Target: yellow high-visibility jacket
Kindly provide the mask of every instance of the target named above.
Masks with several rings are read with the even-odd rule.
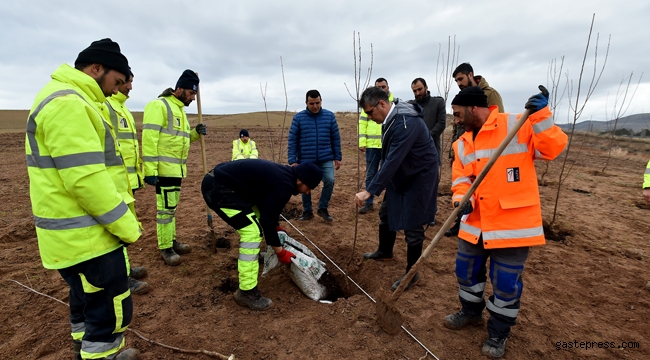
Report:
[[[136,189],[144,187],[142,164],[142,159],[140,155],[140,148],[137,136],[137,131],[134,118],[124,103],[129,97],[120,92],[107,98],[107,108],[109,112],[109,118],[119,144],[123,160],[127,170],[131,189]]]
[[[184,110],[184,104],[174,96],[170,95],[159,98],[148,103],[145,107],[143,121],[142,149],[144,165],[144,176],[152,176],[186,178],[187,173],[186,163],[191,142],[200,138],[195,129],[191,129]]]
[[[140,228],[132,208],[133,198],[130,194],[126,171],[108,121],[104,118],[101,106],[107,100],[95,79],[63,63],[51,76],[52,80],[36,96],[28,118],[25,144],[30,188],[30,197],[41,257],[44,267],[50,269],[62,269],[105,254],[121,246],[120,242],[133,243],[140,237]]]
[[[250,139],[247,143],[243,143],[240,138],[233,141],[232,157],[231,161],[246,159],[258,159],[258,151],[256,147],[256,143]]]
[[[362,110],[361,111],[359,121],[359,147],[374,148],[382,148],[381,140],[382,130],[382,124],[377,124],[374,120],[369,120],[366,113]],[[394,99],[392,92],[389,92],[389,100],[391,103]]]
[[[650,160],[647,165],[647,168],[645,169],[643,187],[644,189],[649,188],[650,188]]]

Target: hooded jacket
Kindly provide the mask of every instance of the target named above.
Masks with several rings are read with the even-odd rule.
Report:
[[[534,159],[553,160],[566,148],[567,136],[553,121],[550,110],[546,107],[531,115],[505,149],[470,199],[474,208],[466,220],[460,224],[459,238],[476,245],[482,235],[485,249],[521,247],[540,245],[545,243],[538,186]],[[516,124],[519,116],[499,113],[495,106],[475,137],[471,131],[465,132],[453,145],[455,156],[452,169],[452,202],[460,201],[489,160],[491,155],[507,135],[510,128]]]
[[[102,107],[106,99],[94,78],[64,63],[52,75],[52,79],[36,96],[27,122],[26,141],[26,156],[30,186],[30,197],[41,258],[44,266],[49,269],[63,269],[108,253],[122,246],[120,242],[133,243],[140,237],[140,228],[132,208],[133,199],[128,186],[126,171],[108,121],[104,117]]]
[[[127,169],[130,186],[133,189],[144,187],[143,177],[142,162],[135,121],[131,113],[126,106],[125,103],[128,97],[120,92],[107,98],[107,106],[109,113],[109,118],[119,145],[123,160]]]
[[[144,166],[144,176],[153,176],[183,178],[187,176],[186,164],[189,152],[190,143],[199,139],[199,135],[195,129],[191,129],[184,110],[184,104],[173,95],[160,97],[148,103],[144,109],[142,143],[142,147]]]

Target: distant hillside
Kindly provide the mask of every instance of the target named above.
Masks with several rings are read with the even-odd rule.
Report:
[[[635,132],[639,132],[645,129],[650,129],[650,113],[644,113],[640,114],[636,114],[623,117],[618,120],[617,129],[625,129],[632,130]],[[601,121],[588,120],[576,123],[575,131],[594,132],[598,132],[613,131],[615,120]],[[566,131],[570,131],[572,124],[556,124]]]

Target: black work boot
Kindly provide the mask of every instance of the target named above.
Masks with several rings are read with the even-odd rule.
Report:
[[[144,278],[149,274],[144,266],[140,266],[138,267],[132,267],[130,270],[130,277],[134,278],[135,279],[142,279]]]
[[[323,218],[326,222],[332,222],[333,220],[333,219],[329,214],[327,209],[318,209],[317,212],[317,214]]]
[[[137,280],[132,277],[128,277],[128,285],[130,290],[132,294],[137,295],[141,295],[147,293],[149,289],[149,284],[146,282],[141,281]]]
[[[191,245],[187,244],[181,243],[175,240],[173,240],[173,247],[172,247],[175,252],[180,255],[187,254],[191,253]]]
[[[82,360],[82,358],[80,354],[81,347],[83,342],[75,340],[74,342],[73,340],[73,346],[74,360]]]
[[[396,236],[396,232],[392,231],[388,228],[388,224],[379,224],[379,244],[378,248],[375,252],[367,253],[363,254],[364,259],[369,260],[375,260],[386,261],[393,260],[393,249],[395,241]]]
[[[166,249],[160,250],[161,255],[167,265],[174,266],[178,265],[181,263],[181,259],[179,255],[175,252],[173,248],[168,248]]]
[[[503,338],[495,337],[488,336],[488,337],[482,348],[482,354],[493,357],[494,358],[498,358],[504,355],[507,338]]]
[[[125,350],[114,358],[116,360],[137,360],[139,353],[139,351],[133,348],[130,348]]]
[[[404,291],[405,291],[409,290],[412,286],[416,285],[419,281],[419,273],[416,273],[406,287]],[[393,283],[392,288],[393,291],[396,291],[399,286],[406,275],[406,274]]]
[[[445,317],[443,322],[444,326],[450,329],[455,330],[459,330],[471,324],[477,326],[483,324],[483,318],[482,314],[476,316],[472,316],[464,313],[462,309],[458,312]]]
[[[365,214],[371,211],[374,211],[374,205],[371,203],[366,203],[359,209],[359,213],[361,214]]]
[[[272,304],[271,299],[262,296],[257,287],[257,286],[250,290],[244,290],[238,289],[234,296],[236,303],[241,306],[249,308],[253,310],[266,310],[270,308]]]
[[[299,219],[299,220],[304,221],[313,219],[314,216],[312,211],[304,211]]]

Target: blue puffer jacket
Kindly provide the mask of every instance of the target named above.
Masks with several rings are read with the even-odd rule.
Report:
[[[298,163],[309,161],[316,163],[322,163],[327,161],[342,160],[342,156],[339,131],[335,116],[330,110],[322,109],[317,115],[306,109],[294,116],[289,132],[288,141],[288,164]]]

